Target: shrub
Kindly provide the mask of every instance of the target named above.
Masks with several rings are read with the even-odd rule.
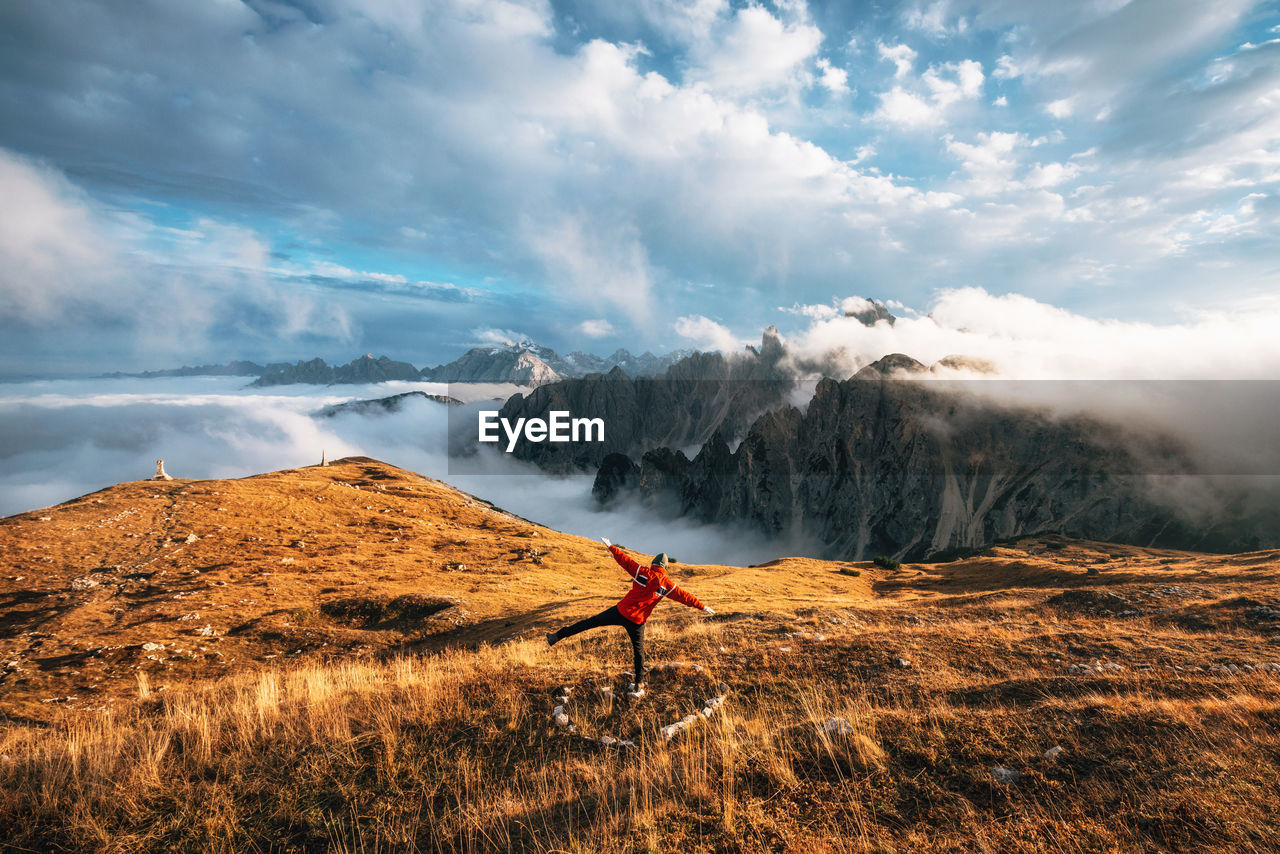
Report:
[[[893,570],[898,569],[901,565],[899,561],[885,556],[878,556],[872,560],[874,564],[885,569]]]

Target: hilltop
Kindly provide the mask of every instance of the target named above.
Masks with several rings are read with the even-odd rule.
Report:
[[[372,459],[358,457],[235,480],[138,481],[120,484],[52,508],[0,519],[0,560],[9,570],[0,580],[0,661],[14,663],[0,679],[0,712],[39,716],[51,698],[75,706],[99,706],[122,685],[131,692],[138,669],[156,669],[178,682],[227,672],[250,663],[299,656],[329,657],[394,647],[506,641],[575,619],[622,596],[629,581],[598,542],[563,534],[515,516],[445,484]],[[831,597],[834,608],[869,597],[868,579],[828,578],[807,571],[821,562],[795,558],[784,563],[790,593],[774,605]],[[781,570],[681,565],[680,574],[709,596],[723,598],[764,580],[783,582]]]
[[[192,850],[951,851],[1264,851],[1280,846],[1272,809],[1279,795],[1280,553],[1213,555],[1034,536],[934,564],[850,563],[788,558],[753,567],[674,565],[672,575],[717,609],[715,618],[663,604],[650,627],[650,697],[628,704],[617,693],[628,658],[621,633],[595,632],[548,649],[540,633],[616,601],[626,580],[597,542],[558,533],[431,479],[364,457],[239,479],[124,483],[52,508],[0,520],[0,640],[5,673],[0,689],[0,832],[10,844],[33,850]]]

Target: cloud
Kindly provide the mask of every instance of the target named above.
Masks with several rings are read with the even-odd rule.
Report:
[[[606,319],[590,319],[582,322],[577,327],[579,332],[589,338],[596,339],[609,337],[615,334],[615,330],[612,324]]]
[[[168,227],[135,213],[126,215],[97,205],[56,169],[0,148],[0,272],[0,326],[14,339],[39,335],[45,346],[23,352],[8,352],[0,369],[31,369],[30,360],[58,359],[60,348],[92,342],[156,354],[197,352],[233,328],[241,335],[273,340],[318,336],[334,341],[350,341],[352,328],[350,317],[303,294],[274,288],[268,280],[269,252],[260,237],[250,229],[209,218],[200,218],[188,228]]]
[[[734,96],[747,96],[790,88],[805,81],[804,66],[815,55],[823,39],[822,32],[799,15],[797,20],[786,23],[763,6],[751,5],[739,9],[718,34],[718,38],[694,52],[688,77],[718,93]]]
[[[900,86],[895,86],[887,92],[879,94],[880,105],[875,114],[876,118],[887,123],[909,128],[925,127],[939,124],[942,120],[941,112],[923,97],[908,91]]]
[[[534,340],[529,336],[523,333],[507,329],[489,328],[477,328],[472,330],[473,339],[482,346],[506,346]]]
[[[678,318],[673,325],[674,331],[680,336],[687,339],[698,348],[704,350],[717,350],[727,354],[736,352],[742,348],[744,342],[737,339],[727,327],[702,315],[691,315]]]
[[[847,71],[833,65],[826,58],[821,58],[816,62],[820,73],[818,80],[819,85],[836,95],[849,93],[850,91],[847,81],[848,75]]]
[[[980,63],[974,60],[964,60],[959,62],[931,65],[920,77],[919,81],[907,81],[903,63],[899,63],[895,79],[904,81],[879,95],[880,104],[872,118],[885,123],[911,129],[926,128],[944,123],[947,110],[959,102],[975,100],[980,97],[985,77]]]
[[[446,455],[449,420],[445,405],[411,399],[395,413],[377,416],[346,415],[316,420],[310,413],[333,403],[384,396],[412,389],[445,394],[444,384],[406,383],[343,387],[293,387],[269,394],[243,388],[243,378],[162,380],[63,381],[5,385],[0,400],[0,439],[6,464],[0,470],[0,516],[60,503],[116,483],[150,477],[157,457],[176,478],[233,478],[319,463],[322,450],[330,459],[363,454],[449,483],[523,517],[566,532],[594,538],[601,535],[653,552],[665,550],[684,562],[753,564],[803,550],[806,544],[769,541],[755,533],[663,518],[638,505],[599,510],[591,498],[592,477],[550,477],[496,453],[484,461],[483,474],[454,474]]]
[[[1001,1],[963,7],[911,2],[856,23],[834,5],[645,2],[638,5],[444,0],[433,7],[329,0],[307,6],[157,4],[127,9],[70,1],[0,5],[0,27],[34,35],[9,45],[0,108],[0,145],[42,154],[62,178],[52,197],[87,210],[87,220],[59,219],[68,271],[76,268],[70,248],[103,253],[79,262],[92,270],[111,270],[111,260],[192,282],[191,309],[215,318],[216,333],[161,335],[152,363],[192,341],[225,347],[219,359],[271,348],[280,328],[300,330],[287,349],[350,346],[456,347],[476,325],[517,326],[542,337],[569,336],[584,319],[603,317],[643,341],[660,305],[745,328],[772,304],[817,303],[851,281],[888,283],[903,301],[921,301],[938,285],[970,283],[1098,308],[1169,312],[1212,287],[1218,300],[1242,300],[1271,288],[1277,248],[1257,238],[1278,221],[1266,198],[1239,207],[1249,193],[1274,194],[1280,62],[1243,3],[1030,4]],[[63,339],[102,338],[102,330],[70,309],[85,291],[68,275],[16,309],[34,318],[41,298],[63,314]],[[981,147],[997,133],[1022,134],[1006,178],[970,170],[950,141]],[[1058,134],[1041,105],[1077,98]],[[41,346],[32,327],[8,338],[12,352]],[[314,272],[318,260],[355,275]],[[83,242],[86,223],[105,239]],[[850,38],[877,50],[848,51]]]
[[[886,60],[894,64],[895,68],[894,76],[901,79],[912,72],[917,52],[906,44],[889,45],[879,41],[876,47],[881,60]]]
[[[858,320],[820,310],[801,313],[814,319],[806,329],[788,337],[788,349],[805,359],[818,360],[833,353],[842,353],[847,374],[887,353],[902,352],[928,364],[956,353],[994,362],[1003,378],[1052,380],[1271,380],[1280,372],[1280,340],[1270,332],[1280,321],[1280,300],[1273,299],[1240,312],[1203,308],[1180,321],[1165,323],[1092,318],[1019,294],[994,295],[981,288],[942,289],[924,316],[899,318],[894,325],[863,326]]]

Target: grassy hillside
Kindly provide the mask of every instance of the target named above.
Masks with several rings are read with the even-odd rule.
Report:
[[[0,699],[0,850],[689,851],[1268,851],[1280,849],[1274,806],[1280,799],[1278,555],[1203,556],[1034,537],[949,564],[880,567],[794,559],[754,568],[675,566],[674,574],[719,611],[714,619],[665,603],[650,627],[650,696],[635,704],[618,698],[629,658],[621,631],[598,631],[547,649],[540,632],[609,604],[626,589],[599,545],[538,527],[440,484],[368,459],[238,480],[124,484],[50,510],[0,520],[0,554],[9,568],[0,595],[0,636],[6,668]],[[661,729],[691,715],[691,724],[666,740]]]

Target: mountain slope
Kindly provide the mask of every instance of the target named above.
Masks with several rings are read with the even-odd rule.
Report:
[[[719,611],[713,619],[663,604],[649,627],[649,696],[637,703],[623,700],[625,640],[618,630],[593,632],[548,648],[539,633],[615,601],[626,581],[598,544],[538,527],[439,483],[370,459],[231,480],[124,483],[50,509],[0,520],[0,556],[11,573],[0,585],[0,637],[5,651],[0,705],[0,839],[16,850],[373,850],[459,852],[520,850],[746,852],[997,851],[1265,851],[1280,848],[1273,807],[1279,797],[1280,553],[1213,556],[1035,536],[948,564],[883,567],[792,558],[750,568],[674,565],[673,574]]]
[[[608,605],[625,592],[627,579],[599,543],[538,526],[434,480],[366,458],[352,459],[234,480],[127,482],[52,508],[0,519],[0,560],[9,569],[0,582],[0,660],[16,663],[0,678],[0,709],[13,714],[40,714],[40,700],[74,695],[74,705],[95,705],[133,683],[138,668],[155,668],[177,680],[208,677],[247,663],[284,656],[349,654],[403,644],[493,641],[576,619]],[[813,577],[803,571],[810,562],[797,558],[790,565],[792,591],[776,604],[828,595],[835,604],[868,596],[866,580]],[[700,596],[722,597],[759,577],[758,569],[680,566],[675,577],[689,580]],[[669,615],[678,621],[695,618],[689,612]]]

